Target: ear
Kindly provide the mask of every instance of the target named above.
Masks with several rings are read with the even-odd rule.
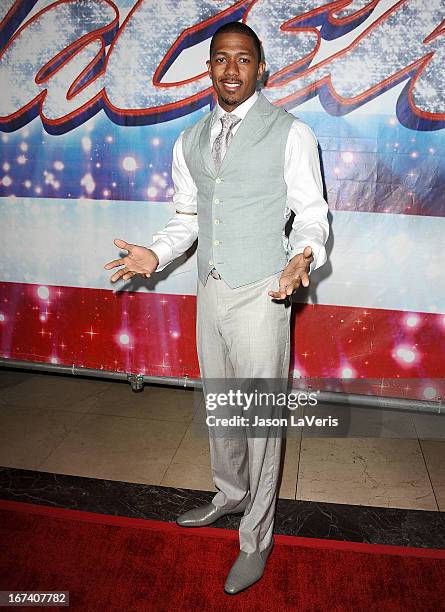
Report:
[[[208,70],[208,74],[210,78],[212,78],[211,65],[211,63],[209,59],[208,61],[207,59],[206,64]]]
[[[257,80],[261,80],[266,68],[266,65],[264,61],[260,61],[258,67]]]

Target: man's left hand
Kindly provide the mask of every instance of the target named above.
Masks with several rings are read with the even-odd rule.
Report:
[[[310,246],[306,246],[303,252],[293,257],[283,271],[279,281],[279,291],[269,291],[268,295],[275,299],[279,299],[282,300],[291,295],[301,284],[305,287],[309,287],[309,273],[310,265],[313,260],[312,248]]]

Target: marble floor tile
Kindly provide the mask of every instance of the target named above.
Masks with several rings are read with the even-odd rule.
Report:
[[[343,438],[310,438],[303,436],[302,440],[296,499],[397,508],[408,508],[428,510],[438,510],[426,467],[418,441],[401,439]]]
[[[197,489],[205,491],[217,491],[213,483],[210,462],[206,466],[190,463],[181,463],[173,460],[168,467],[160,484],[166,487],[176,487],[184,489]]]
[[[141,484],[58,474],[47,472],[0,467],[0,499],[65,508],[111,515],[174,522],[178,515],[188,510],[210,502],[214,491]],[[425,548],[445,549],[445,512],[389,508],[278,499],[274,528],[275,533],[301,537]],[[239,530],[240,515],[226,515],[211,526],[217,528]]]
[[[113,381],[100,397],[91,413],[127,417],[183,422],[187,423],[191,421],[202,399],[202,392],[191,388],[181,389],[173,387],[154,385],[144,385],[142,392],[133,392],[129,384],[125,381]]]
[[[17,369],[0,368],[0,389],[13,386],[22,382],[28,379],[33,375],[27,372]]]
[[[297,421],[304,416],[304,410],[303,406],[298,406],[297,408],[286,413],[288,427],[287,425],[286,436],[282,443],[282,457],[280,481],[278,497],[284,499],[291,499],[295,500],[298,474],[301,442],[302,430],[301,426],[291,425],[299,422]]]
[[[133,393],[128,382],[7,369],[0,369],[0,466],[45,471],[119,481],[188,489],[215,491],[211,473],[205,408],[201,389],[185,389],[145,384],[143,393]],[[445,511],[445,415],[412,414],[403,412],[319,404],[316,408],[304,412],[319,417],[338,416],[341,424],[333,438],[332,429],[294,428],[288,436],[279,492],[279,498],[391,508]]]
[[[430,476],[434,492],[440,511],[445,513],[445,440],[421,440],[420,442],[425,459],[428,472]]]
[[[207,424],[200,422],[193,422],[187,431],[161,483],[164,486],[181,487],[208,490],[215,490],[212,478]],[[280,481],[279,498],[295,499],[295,495],[298,471],[299,451],[300,440],[294,437],[287,440],[283,450],[284,460],[282,468],[282,475]]]
[[[298,474],[301,438],[293,438],[289,437],[283,443],[283,451],[284,459],[282,462],[280,484],[278,493],[278,497],[284,499],[295,499]]]
[[[83,415],[78,412],[56,411],[38,407],[29,407],[25,409],[7,406],[0,406],[0,466],[28,469],[37,469],[53,450],[56,449],[77,424]]]
[[[91,408],[90,399],[99,397],[111,383],[107,380],[101,379],[91,379],[53,374],[43,374],[39,373],[27,377],[20,383],[2,390],[0,398],[0,406],[6,406],[26,408],[35,407],[62,411],[67,410],[71,412],[88,412]]]
[[[187,429],[186,423],[89,414],[83,416],[78,425],[40,466],[41,470],[59,473],[139,483],[156,484],[160,483]]]
[[[201,401],[198,405],[196,409],[195,413],[193,417],[193,422],[196,423],[201,423],[205,424],[207,415],[206,410],[204,399],[203,395],[202,390],[197,390],[196,392],[201,395]]]
[[[305,407],[305,418],[313,416],[317,419],[325,419],[326,426],[319,426],[315,424],[303,428],[302,435],[308,437],[331,437],[338,438],[342,437],[359,438],[394,438],[417,439],[417,433],[414,423],[412,414],[408,412],[381,409],[374,407],[365,407],[330,404],[319,404],[313,408]],[[338,426],[329,426],[329,418],[338,420]]]
[[[210,466],[210,455],[208,429],[206,423],[192,423],[188,428],[172,460],[181,463],[190,463],[205,467]]]
[[[162,486],[180,487],[189,489],[216,490],[213,484],[211,469],[209,445],[208,430],[206,423],[197,422],[193,422],[188,429],[177,450],[170,465],[167,470],[161,482]]]
[[[441,440],[445,441],[445,413],[440,414],[417,414],[412,416],[418,437],[422,440]]]

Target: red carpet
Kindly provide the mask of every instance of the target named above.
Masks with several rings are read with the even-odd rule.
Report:
[[[445,551],[320,540],[287,536],[275,536],[275,547],[262,580],[247,591],[235,596],[224,595],[223,588],[225,577],[237,555],[238,533],[214,528],[184,529],[170,523],[120,517],[4,501],[0,501],[0,590],[70,591],[70,607],[57,609],[101,612],[222,610],[251,611],[293,610],[321,612],[348,611],[445,611]]]

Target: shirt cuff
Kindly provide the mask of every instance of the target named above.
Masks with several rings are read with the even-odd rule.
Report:
[[[159,263],[156,269],[157,272],[163,270],[173,259],[173,255],[171,247],[162,240],[158,239],[151,245],[147,247],[153,251],[156,255],[158,257]]]

